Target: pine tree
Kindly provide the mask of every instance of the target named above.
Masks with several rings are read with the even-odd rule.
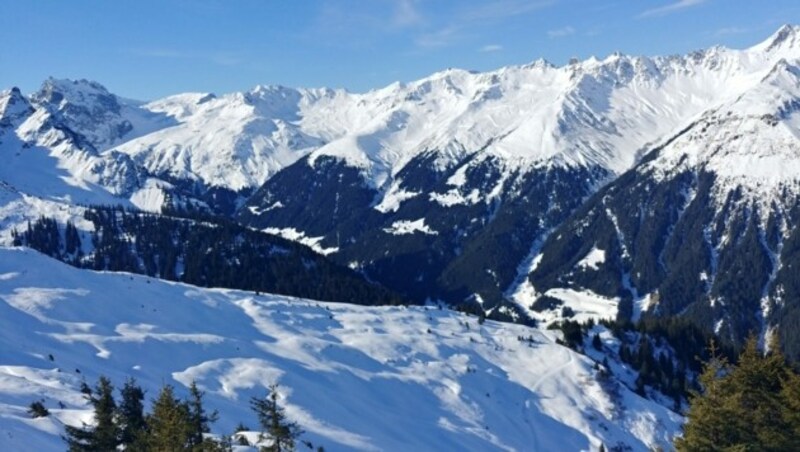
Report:
[[[65,252],[70,255],[74,255],[78,253],[81,247],[81,243],[79,234],[77,229],[72,222],[68,221],[65,228],[65,240],[64,238],[65,246]]]
[[[153,412],[147,417],[148,431],[145,442],[148,450],[159,451],[182,451],[188,448],[191,437],[191,424],[187,404],[177,399],[174,395],[174,388],[170,385],[166,385],[161,390],[158,396],[153,403]]]
[[[736,431],[738,427],[727,421],[733,421],[734,407],[726,400],[725,393],[726,387],[725,382],[732,368],[725,358],[717,355],[713,342],[710,347],[711,353],[711,359],[706,365],[698,380],[704,392],[693,392],[689,411],[687,416],[688,420],[684,427],[684,435],[676,441],[675,446],[678,451],[714,451],[717,444],[724,444]]]
[[[204,392],[199,390],[194,380],[189,387],[189,398],[187,402],[189,413],[189,419],[191,427],[190,444],[191,447],[198,447],[204,443],[203,434],[210,432],[209,424],[215,422],[218,418],[218,414],[216,410],[208,414],[203,407],[203,400]]]
[[[781,393],[783,383],[789,370],[782,355],[778,352],[763,355],[759,349],[756,338],[752,337],[747,341],[730,380],[730,394],[739,408],[746,422],[745,429],[740,432],[740,442],[759,447],[763,450],[799,450],[790,446],[790,439],[787,434],[790,427],[786,419],[782,416],[783,408]]]
[[[793,372],[788,372],[783,382],[783,386],[781,391],[781,395],[783,402],[783,411],[782,415],[789,425],[790,432],[795,439],[800,438],[800,375]],[[800,447],[795,447],[795,450],[800,450]]]
[[[122,398],[118,411],[118,422],[120,430],[120,440],[121,444],[127,447],[133,444],[144,435],[146,427],[143,404],[144,396],[144,391],[136,383],[135,379],[129,378],[120,391]]]
[[[592,345],[595,350],[600,351],[602,351],[602,345],[603,347],[602,341],[599,335],[600,334],[594,334],[592,341]]]
[[[746,343],[736,366],[731,365],[712,348],[712,357],[699,378],[704,393],[694,393],[691,399],[687,422],[684,427],[684,436],[676,441],[676,448],[680,451],[750,450],[769,451],[800,450],[800,417],[797,410],[800,406],[800,378],[790,369],[781,353],[777,351],[764,355],[759,350],[757,340],[751,337]]]
[[[44,404],[44,400],[38,400],[40,401],[35,401],[30,404],[27,413],[33,418],[47,417],[51,414]]]
[[[283,408],[278,405],[278,399],[277,385],[272,384],[269,388],[269,393],[265,399],[255,398],[251,398],[251,406],[257,415],[262,431],[262,435],[272,443],[268,446],[261,446],[260,452],[282,452],[295,450],[295,441],[303,432],[296,423],[287,420]]]
[[[118,428],[115,422],[116,403],[113,397],[113,387],[109,379],[101,376],[96,387],[87,397],[94,410],[95,425],[81,428],[71,426],[67,426],[65,439],[71,452],[88,451],[114,451],[119,443],[119,435]]]

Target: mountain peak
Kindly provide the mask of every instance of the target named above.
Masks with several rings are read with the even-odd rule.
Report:
[[[556,67],[556,66],[546,59],[543,58],[539,58],[524,66],[525,68],[548,69],[552,69]]]
[[[283,95],[287,93],[296,91],[295,89],[287,87],[282,85],[274,84],[259,84],[249,91],[252,94],[258,96],[274,94]]]
[[[32,107],[26,98],[22,94],[18,87],[12,87],[11,89],[0,92],[0,121],[9,120],[24,116],[32,111]]]
[[[43,82],[39,92],[53,91],[65,93],[80,92],[109,95],[109,91],[101,84],[95,81],[84,79],[60,79],[50,76]]]
[[[788,48],[800,47],[800,26],[787,24],[782,26],[772,35],[768,39],[754,47],[754,49],[767,52],[772,52],[780,48],[790,47]]]
[[[137,102],[124,100],[111,93],[100,83],[84,79],[76,80],[50,78],[44,81],[39,91],[29,96],[33,104],[46,110],[60,123],[83,137],[97,149],[103,151],[121,142],[124,136],[129,139],[136,135],[131,133],[138,127],[138,133],[147,133],[162,128],[170,122],[164,122],[162,116],[141,108]]]
[[[795,77],[800,77],[800,68],[796,65],[791,63],[784,58],[781,58],[773,67],[769,74],[763,79],[766,81],[777,78],[783,74],[789,74]]]
[[[49,78],[43,82],[39,91],[30,96],[34,102],[47,105],[58,110],[66,108],[84,108],[90,111],[104,110],[119,113],[120,105],[116,96],[112,94],[100,83],[83,79],[78,80]]]

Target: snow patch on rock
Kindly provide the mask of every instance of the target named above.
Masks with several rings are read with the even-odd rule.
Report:
[[[600,265],[604,263],[606,258],[605,251],[594,247],[587,253],[588,254],[575,265],[579,268],[589,269],[594,270],[598,270]]]
[[[280,236],[285,239],[297,242],[309,247],[318,253],[323,255],[327,255],[333,253],[338,252],[339,248],[335,247],[323,248],[320,243],[325,237],[308,237],[305,233],[294,228],[267,228],[262,231],[269,234]]]
[[[437,231],[433,230],[427,225],[425,223],[425,218],[412,221],[407,220],[395,221],[389,228],[385,228],[384,232],[394,235],[402,235],[413,234],[417,232],[428,235],[438,235]]]

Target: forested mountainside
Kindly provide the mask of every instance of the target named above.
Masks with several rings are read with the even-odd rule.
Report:
[[[798,294],[794,268],[798,268],[797,235],[800,176],[800,67],[783,60],[750,91],[703,116],[634,168],[598,192],[550,236],[529,279],[539,293],[565,287],[621,300],[622,311],[626,317],[657,316],[683,316],[718,334],[722,339],[740,346],[753,331],[765,338],[770,331],[777,331],[783,348],[792,360],[800,359],[800,338],[797,334]],[[587,256],[597,257],[590,264],[586,263]]]
[[[225,220],[213,222],[171,217],[127,210],[116,207],[96,207],[85,210],[84,217],[92,231],[82,231],[69,221],[62,227],[54,218],[42,217],[28,224],[24,230],[12,232],[15,246],[25,245],[80,268],[137,273],[171,281],[181,281],[205,287],[223,287],[303,297],[317,300],[379,305],[406,303],[406,300],[377,284],[369,282],[352,270],[338,265],[302,245],[271,235],[251,230]]]

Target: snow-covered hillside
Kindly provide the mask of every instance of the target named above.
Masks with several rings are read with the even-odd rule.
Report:
[[[114,145],[175,124],[175,120],[166,114],[141,107],[140,102],[123,99],[111,93],[99,83],[85,80],[61,80],[49,78],[43,84],[39,91],[31,95],[31,101],[38,106],[44,107],[64,125],[84,138],[98,151],[105,151]]]
[[[589,359],[555,343],[550,333],[488,321],[481,325],[476,318],[437,308],[369,308],[225,290],[210,290],[125,274],[106,274],[74,269],[30,250],[0,248],[0,397],[0,447],[4,450],[60,450],[65,446],[59,437],[64,423],[77,424],[91,419],[78,385],[106,374],[119,384],[127,376],[135,376],[152,397],[163,383],[173,383],[182,389],[194,379],[208,394],[208,405],[221,410],[216,432],[230,432],[238,422],[256,424],[247,402],[250,395],[262,395],[269,384],[279,383],[288,414],[307,431],[304,438],[331,450],[595,450],[601,442],[607,446],[625,444],[638,451],[666,444],[679,428],[681,418],[654,402],[642,399],[614,381],[600,378]],[[43,397],[52,416],[33,420],[24,413],[29,402]]]
[[[131,123],[115,114],[132,108],[113,103],[116,98],[97,85],[87,82],[69,82],[48,80],[41,91],[28,99],[16,88],[0,92],[0,157],[4,160],[0,170],[0,181],[25,194],[69,204],[109,204],[138,205],[143,208],[159,210],[164,202],[152,202],[152,190],[170,185],[152,178],[127,155],[116,151],[99,152],[97,147],[119,138],[112,138],[108,128],[130,131]],[[70,87],[63,90],[84,103],[77,106],[57,91],[55,87]],[[83,105],[93,100],[98,104],[92,106]],[[102,107],[112,108],[116,113],[105,111]],[[138,115],[153,115],[141,110]],[[85,94],[86,87],[90,87],[93,91]]]

